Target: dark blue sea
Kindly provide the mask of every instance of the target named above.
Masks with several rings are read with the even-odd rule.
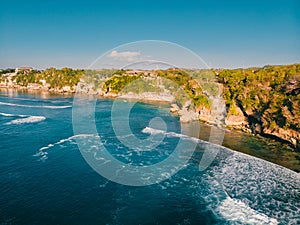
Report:
[[[79,225],[106,224],[132,225],[137,224],[198,224],[300,224],[300,176],[296,172],[263,160],[219,146],[217,156],[209,167],[203,171],[199,171],[199,163],[207,145],[205,142],[184,136],[185,141],[196,143],[196,149],[192,156],[181,169],[172,176],[155,184],[142,186],[130,186],[114,182],[102,176],[87,162],[77,144],[78,139],[81,143],[89,143],[93,141],[91,135],[74,133],[72,123],[73,96],[59,96],[44,94],[36,95],[11,91],[2,91],[0,97],[0,224],[26,224],[30,225],[65,224]],[[162,118],[168,126],[165,137],[158,145],[150,146],[145,145],[138,149],[129,148],[121,141],[112,127],[111,112],[113,100],[98,99],[95,108],[95,122],[98,134],[102,144],[114,158],[122,162],[137,166],[152,165],[164,160],[171,154],[181,138],[180,132],[183,125],[179,124],[179,118],[169,113],[167,105],[136,103],[130,112],[130,127],[132,134],[141,140],[163,134],[160,130],[149,127],[149,121],[157,117]],[[97,162],[106,164],[98,154],[90,154]],[[122,107],[126,108],[129,103],[124,100]],[[253,143],[244,143],[245,147],[253,146]],[[149,179],[156,174],[149,173]],[[91,147],[98,148],[93,145],[86,145]],[[119,114],[123,112],[121,107]],[[90,148],[87,152],[93,152]]]

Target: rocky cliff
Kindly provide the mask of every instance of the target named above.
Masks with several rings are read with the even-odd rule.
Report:
[[[171,111],[179,115],[182,122],[187,122],[193,120],[201,120],[208,123],[237,128],[248,132],[278,139],[289,143],[296,149],[300,151],[300,64],[279,66],[266,66],[261,68],[205,70],[187,70],[177,69],[142,71],[133,73],[127,70],[101,70],[95,71],[73,70],[69,68],[64,68],[60,70],[50,68],[43,71],[32,71],[26,74],[21,73],[15,74],[11,73],[1,74],[0,86],[49,91],[61,93],[71,93],[77,91],[84,93],[106,97],[120,97],[154,101],[165,101],[172,104]]]

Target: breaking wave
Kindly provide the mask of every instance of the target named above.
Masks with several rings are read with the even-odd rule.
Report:
[[[268,224],[273,225],[281,223],[286,224],[299,224],[300,204],[299,202],[300,184],[299,174],[282,167],[257,158],[233,151],[224,147],[220,146],[220,153],[212,166],[197,178],[171,178],[179,180],[172,184],[174,189],[176,185],[185,184],[190,182],[189,189],[196,189],[197,196],[204,199],[209,209],[221,220],[227,221],[231,224],[257,224],[261,225]],[[35,156],[39,157],[43,161],[47,159],[49,149],[67,142],[69,144],[76,144],[76,138],[88,138],[97,136],[93,134],[81,134],[68,137],[42,147]],[[176,133],[163,131],[147,127],[142,130],[143,133],[160,134],[164,134],[168,137],[176,137],[187,138],[201,142],[203,140]],[[171,180],[160,184],[166,188]],[[207,184],[203,190],[199,188],[205,183]],[[127,154],[123,151],[119,153],[123,155]],[[88,143],[93,140],[87,139]],[[101,158],[101,162],[106,160]],[[190,174],[196,171],[190,171]],[[151,174],[146,175],[151,177]]]
[[[270,218],[266,215],[262,213],[256,211],[251,208],[243,202],[240,200],[227,197],[226,199],[221,202],[216,211],[224,218],[228,221],[233,222],[231,223],[246,224],[275,225],[279,223],[276,219],[272,218]]]
[[[268,224],[273,225],[281,223],[288,224],[299,224],[300,220],[299,216],[300,212],[300,175],[293,171],[267,161],[232,150],[222,146],[214,145],[221,150],[215,160],[215,164],[208,169],[202,176],[201,182],[207,183],[208,191],[204,195],[209,208],[214,212],[216,216],[230,222],[230,224],[256,224],[263,225]],[[156,134],[163,134],[167,137],[173,137],[190,138],[191,140],[206,144],[215,145],[211,143],[208,143],[199,139],[190,137],[186,135],[154,129],[146,126],[142,131],[143,133]],[[196,187],[201,185],[194,185]]]
[[[299,224],[300,220],[299,216],[300,212],[300,176],[295,172],[280,166],[255,157],[251,156],[225,148],[220,154],[225,153],[217,161],[217,165],[211,167],[207,173],[203,176],[204,180],[210,187],[209,189],[210,195],[207,199],[209,204],[212,204],[213,211],[219,216],[235,224],[276,224],[280,223],[287,224]],[[217,205],[215,202],[216,196],[218,197]]]

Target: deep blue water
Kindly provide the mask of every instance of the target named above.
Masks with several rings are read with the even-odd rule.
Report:
[[[0,99],[0,224],[151,224],[300,224],[300,183],[299,174],[274,164],[221,147],[216,159],[207,170],[200,172],[198,166],[206,144],[200,141],[192,158],[183,169],[170,178],[157,184],[139,187],[126,186],[112,182],[101,176],[90,167],[83,157],[76,143],[77,138],[84,142],[92,142],[89,135],[74,136],[72,125],[72,105],[73,101],[72,97],[44,96],[3,92]],[[130,118],[130,127],[135,136],[143,140],[151,135],[145,129],[152,118],[162,117],[168,124],[167,137],[154,149],[143,151],[126,147],[115,135],[110,117],[112,100],[98,100],[95,114],[97,130],[105,148],[118,160],[135,165],[148,165],[158,163],[170,155],[178,143],[181,126],[177,118],[169,113],[166,107],[141,103],[137,103],[131,111]],[[161,135],[153,129],[150,133]]]

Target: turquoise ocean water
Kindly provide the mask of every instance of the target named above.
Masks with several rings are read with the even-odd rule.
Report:
[[[298,173],[266,161],[221,147],[216,158],[207,170],[200,172],[198,166],[205,144],[200,141],[192,158],[183,169],[170,178],[157,184],[140,187],[126,186],[109,181],[94,171],[83,158],[77,146],[72,127],[72,97],[49,96],[2,92],[0,99],[0,224],[104,224],[267,224],[300,224],[300,178]],[[154,164],[168,157],[179,142],[180,125],[178,118],[170,114],[165,106],[137,103],[131,111],[131,131],[142,140],[152,134],[156,134],[158,130],[147,128],[150,120],[155,117],[162,117],[168,124],[168,134],[161,144],[151,151],[141,152],[126,147],[118,140],[111,125],[110,115],[112,100],[98,99],[95,114],[97,130],[104,145],[114,157],[123,162],[144,165]],[[79,138],[89,143],[89,136],[83,134]]]

